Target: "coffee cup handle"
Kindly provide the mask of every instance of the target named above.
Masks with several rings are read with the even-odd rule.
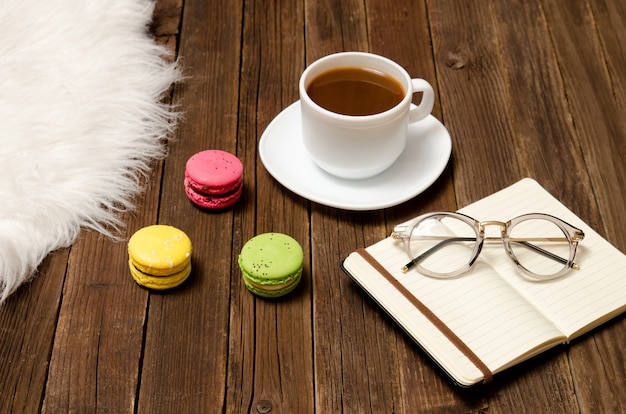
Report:
[[[423,93],[420,104],[411,108],[409,115],[409,123],[412,123],[420,121],[427,117],[432,111],[434,103],[434,92],[432,87],[425,79],[411,79],[412,93],[421,92]]]

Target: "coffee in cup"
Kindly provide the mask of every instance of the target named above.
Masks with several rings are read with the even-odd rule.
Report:
[[[335,113],[351,116],[367,116],[387,111],[400,103],[405,94],[403,87],[397,80],[385,73],[364,67],[340,67],[320,74],[311,81],[306,90],[308,96],[318,105],[325,109]]]
[[[422,79],[412,79],[400,65],[386,58],[374,54],[358,52],[343,52],[324,57],[311,64],[302,74],[299,85],[302,122],[302,135],[304,146],[316,164],[330,174],[347,179],[362,179],[374,176],[389,168],[403,151],[406,143],[408,124],[422,120],[431,113],[434,101],[434,92],[429,83]],[[417,92],[423,92],[421,103],[417,106],[411,106],[412,95]]]

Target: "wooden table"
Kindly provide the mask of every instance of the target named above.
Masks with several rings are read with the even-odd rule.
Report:
[[[45,260],[36,279],[16,292],[0,310],[0,412],[210,413],[215,412],[288,413],[521,412],[626,412],[626,319],[619,317],[583,338],[498,375],[492,384],[466,390],[456,387],[340,269],[339,262],[352,251],[385,237],[395,223],[427,211],[459,208],[526,177],[532,177],[621,250],[626,251],[626,215],[624,210],[626,175],[626,3],[621,0],[508,0],[474,1],[435,0],[255,1],[159,0],[152,31],[178,53],[188,79],[172,89],[172,99],[185,114],[165,162],[156,164],[136,211],[124,216],[128,231],[116,242],[86,230],[71,248],[55,252]],[[285,189],[266,171],[258,156],[257,143],[269,122],[297,98],[297,81],[306,64],[329,53],[348,50],[369,51],[393,58],[416,77],[426,78],[434,87],[437,95],[434,114],[449,130],[453,144],[452,158],[443,174],[427,191],[396,207],[366,212],[347,211],[316,204]],[[194,273],[183,287],[167,293],[151,292],[135,285],[127,270],[126,238],[139,228],[158,222],[183,228],[194,242]],[[297,291],[282,300],[258,300],[244,288],[236,260],[240,248],[251,236],[268,231],[284,232],[299,240],[306,254],[304,277]],[[245,164],[245,193],[234,208],[218,213],[201,212],[186,200],[181,182],[187,157],[207,147],[235,152]]]

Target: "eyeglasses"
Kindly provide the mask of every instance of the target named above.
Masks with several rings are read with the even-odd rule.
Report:
[[[480,222],[464,214],[453,212],[436,212],[422,215],[406,223],[395,227],[390,237],[403,241],[410,260],[401,270],[405,272],[414,267],[422,274],[437,278],[449,278],[457,276],[469,270],[477,259],[485,242],[501,241],[508,255],[523,273],[536,280],[546,280],[558,277],[573,269],[577,270],[580,268],[574,261],[578,243],[585,237],[583,231],[551,215],[539,213],[526,214],[512,219],[508,222],[492,221]],[[500,237],[485,237],[486,226],[498,226],[500,230]]]

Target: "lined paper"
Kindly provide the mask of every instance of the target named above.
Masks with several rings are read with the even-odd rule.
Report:
[[[576,261],[581,267],[581,271],[572,271],[560,278],[539,282],[528,279],[518,269],[500,244],[485,246],[472,271],[452,279],[439,279],[427,277],[414,270],[402,274],[400,269],[407,261],[407,254],[401,241],[387,238],[365,249],[417,298],[433,312],[495,373],[580,334],[626,309],[626,257],[570,211],[532,179],[524,179],[514,185],[464,208],[460,211],[481,221],[490,220],[506,221],[521,214],[539,212],[554,215],[585,231],[585,239],[580,243]],[[468,385],[480,381],[482,374],[446,337],[382,276],[357,254],[353,253],[343,263],[349,274],[458,382]]]
[[[437,279],[425,277],[416,272],[402,273],[400,269],[406,261],[404,250],[398,251],[398,241],[389,238],[365,249],[398,280],[402,283],[425,305],[430,309],[494,372],[498,372],[510,363],[512,359],[555,339],[558,344],[565,340],[557,328],[501,278],[486,264],[481,265],[481,272],[473,272],[472,278]],[[403,321],[404,328],[422,344],[429,343],[429,352],[436,354],[442,365],[452,365],[455,371],[464,372],[463,376],[472,378],[475,383],[483,376],[465,356],[461,353],[422,316],[417,309],[376,272],[358,258],[352,256],[344,264],[377,301],[385,306],[395,319]],[[357,267],[352,262],[359,262]]]
[[[549,193],[534,180],[527,178],[505,189],[466,207],[458,210],[479,220],[498,220],[505,221],[522,214],[538,212],[554,215],[584,231],[586,237],[580,242],[575,260],[582,269],[578,271],[574,270],[562,277],[549,281],[536,282],[523,277],[501,247],[497,244],[484,248],[479,260],[484,260],[497,270],[499,274],[530,302],[555,323],[568,338],[572,339],[616,314],[626,311],[626,256],[607,241]]]

